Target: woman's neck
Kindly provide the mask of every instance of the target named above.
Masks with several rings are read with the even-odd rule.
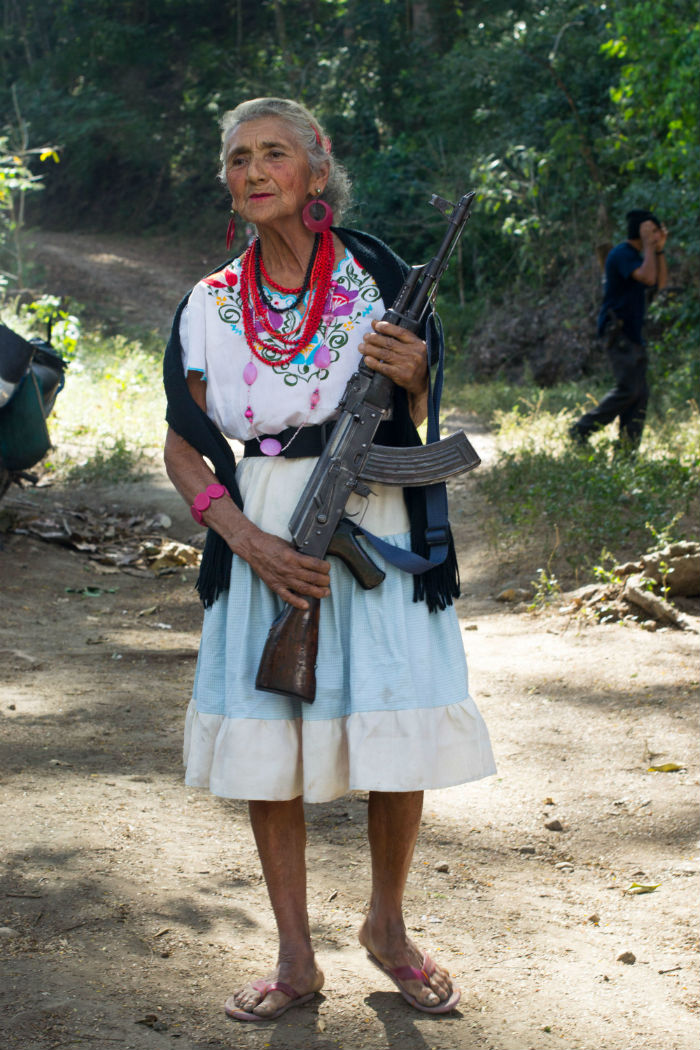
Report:
[[[303,226],[295,231],[284,231],[268,229],[259,229],[258,233],[264,267],[269,276],[277,283],[285,287],[299,287],[304,279],[314,245],[314,234]]]

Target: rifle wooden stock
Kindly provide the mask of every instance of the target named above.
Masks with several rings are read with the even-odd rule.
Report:
[[[315,667],[318,647],[320,599],[307,597],[309,608],[303,611],[288,604],[274,621],[268,634],[260,662],[255,684],[257,689],[293,697],[306,702],[313,702],[316,688]]]

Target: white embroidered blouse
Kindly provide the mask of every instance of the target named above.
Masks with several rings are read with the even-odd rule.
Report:
[[[322,322],[314,338],[287,364],[265,364],[254,357],[247,344],[243,328],[240,289],[241,258],[236,259],[221,271],[203,279],[195,286],[180,320],[180,333],[185,371],[201,372],[206,380],[207,413],[227,437],[243,441],[265,434],[275,434],[286,428],[322,423],[337,416],[337,406],[348,379],[362,359],[357,348],[374,319],[381,318],[386,310],[376,283],[347,250],[333,272],[329,294]],[[292,332],[298,326],[310,292],[296,309],[268,312],[269,324],[283,333]],[[293,302],[294,297],[266,287],[266,298],[277,307]],[[274,361],[274,355],[264,350],[263,355]]]

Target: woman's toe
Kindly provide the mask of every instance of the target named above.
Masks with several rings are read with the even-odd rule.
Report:
[[[234,1008],[248,1012],[253,1012],[257,1008],[261,1001],[262,997],[261,992],[255,989],[251,985],[247,985],[234,993],[229,1002],[233,1004]]]
[[[452,982],[448,979],[442,979],[440,980],[431,980],[431,988],[442,1002],[443,1001],[449,998],[452,993]]]
[[[270,994],[262,999],[252,1009],[253,1012],[261,1017],[266,1017],[275,1012],[278,1007],[277,1003],[273,1001],[273,994]]]
[[[435,1006],[439,1005],[441,998],[431,987],[423,986],[416,998],[422,1005],[429,1006]]]

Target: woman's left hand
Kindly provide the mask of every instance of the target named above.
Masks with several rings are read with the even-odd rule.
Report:
[[[387,376],[414,397],[419,397],[427,391],[428,369],[426,343],[415,334],[406,329],[383,320],[371,322],[373,331],[366,334],[358,349],[364,356],[366,364],[375,371]]]

